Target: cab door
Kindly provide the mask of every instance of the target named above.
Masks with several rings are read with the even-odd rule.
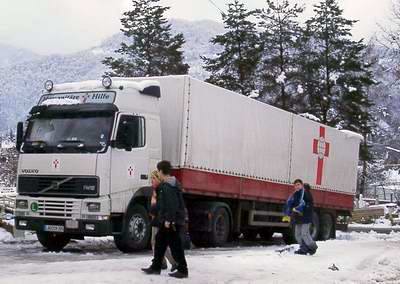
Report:
[[[111,156],[111,178],[112,212],[124,212],[129,201],[135,191],[142,187],[149,185],[149,174],[148,170],[149,160],[149,156],[146,138],[146,120],[145,116],[137,115],[126,113],[119,113],[117,120],[117,125],[116,130],[113,134]]]

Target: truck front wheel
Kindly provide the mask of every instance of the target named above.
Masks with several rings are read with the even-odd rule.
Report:
[[[149,241],[151,234],[151,229],[149,217],[147,212],[142,205],[137,204],[130,207],[128,210],[124,220],[123,232],[119,235],[114,236],[114,240],[116,245],[119,250],[123,252],[128,253],[134,252],[146,249],[148,247]]]
[[[51,251],[59,252],[60,251],[69,243],[70,239],[70,237],[66,235],[47,232],[41,231],[37,231],[36,233],[38,239],[42,246]]]

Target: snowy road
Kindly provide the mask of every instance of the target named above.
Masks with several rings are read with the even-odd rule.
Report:
[[[201,250],[202,249],[188,251],[188,260],[190,268],[190,279],[181,283],[369,283],[400,283],[400,233],[395,233],[388,235],[353,233],[338,233],[338,240],[317,243],[321,247],[316,256],[308,257],[295,255],[291,252],[277,253],[276,250],[283,247],[276,245],[260,247],[237,247]],[[36,240],[16,241],[0,228],[0,283],[55,283],[59,284],[66,283],[176,283],[177,281],[169,278],[165,272],[160,276],[145,276],[140,272],[140,268],[148,265],[151,257],[149,253],[145,252],[132,255],[125,255],[116,250],[111,239],[92,239],[71,243],[63,253],[54,253],[44,252]],[[340,271],[333,271],[328,269],[334,263]]]

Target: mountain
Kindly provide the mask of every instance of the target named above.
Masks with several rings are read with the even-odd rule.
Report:
[[[0,44],[0,67],[4,67],[22,63],[24,62],[31,61],[37,59],[39,59],[41,56],[30,51],[25,49],[20,48],[16,48],[12,46],[4,44]]]
[[[8,47],[3,47],[6,53],[2,54],[2,46],[0,46],[0,84],[0,128],[0,134],[5,132],[10,128],[15,128],[16,122],[23,119],[31,108],[38,100],[45,81],[49,79],[56,83],[60,83],[93,79],[100,79],[106,70],[105,66],[101,62],[106,56],[115,55],[114,50],[118,49],[122,41],[126,39],[121,32],[105,40],[101,45],[86,50],[71,54],[63,55],[40,56],[25,50]],[[186,40],[184,47],[185,61],[191,66],[190,75],[204,80],[207,74],[202,67],[201,55],[211,56],[219,50],[209,43],[210,38],[224,31],[223,25],[212,21],[197,21],[171,20],[172,28],[174,33],[182,32]]]

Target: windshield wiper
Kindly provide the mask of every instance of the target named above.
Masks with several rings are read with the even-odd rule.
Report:
[[[25,145],[32,148],[36,150],[40,150],[45,151],[45,147],[47,146],[47,142],[46,142],[42,140],[36,140],[32,141],[26,140],[28,141],[24,141],[24,147]]]
[[[57,148],[61,149],[64,148],[72,147],[77,148],[85,148],[85,145],[83,140],[60,140],[59,142],[58,140]]]

